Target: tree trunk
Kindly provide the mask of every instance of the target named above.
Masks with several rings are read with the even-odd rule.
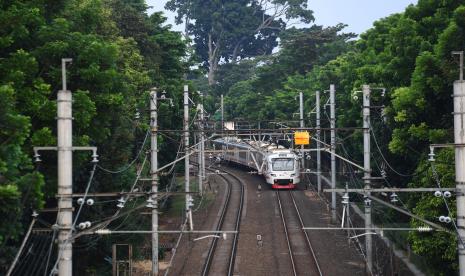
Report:
[[[236,44],[233,51],[232,59],[232,63],[235,64],[237,62],[237,58],[239,54],[240,49],[241,51],[242,43],[245,41],[246,37],[242,37]]]
[[[208,59],[209,65],[208,78],[208,82],[209,86],[211,86],[215,84],[215,74],[217,70],[218,66],[219,58],[218,59],[220,44],[219,42],[215,43],[213,41],[211,33],[210,33],[208,37],[208,54],[209,58]]]

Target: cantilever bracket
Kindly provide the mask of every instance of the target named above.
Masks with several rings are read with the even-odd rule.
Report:
[[[97,147],[83,146],[79,146],[77,147],[71,147],[72,152],[73,151],[92,151],[92,160],[93,164],[98,162]],[[34,157],[36,162],[40,162],[41,161],[39,151],[43,151],[47,150],[50,151],[58,151],[59,148],[55,146],[44,146],[40,147],[33,147],[34,153]]]

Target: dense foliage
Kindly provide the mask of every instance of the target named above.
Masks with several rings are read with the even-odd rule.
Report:
[[[292,120],[292,114],[298,111],[298,103],[295,98],[300,90],[304,92],[307,112],[313,110],[315,103],[315,90],[326,91],[330,84],[336,84],[337,125],[341,127],[361,127],[361,97],[357,94],[363,83],[376,88],[385,88],[387,92],[384,98],[380,89],[373,89],[372,104],[386,107],[382,109],[373,109],[372,124],[376,139],[373,143],[374,174],[387,173],[387,185],[421,187],[436,187],[437,182],[427,156],[429,144],[452,142],[452,84],[458,77],[458,65],[450,51],[465,50],[465,1],[450,0],[444,1],[419,0],[417,5],[411,5],[402,13],[394,14],[375,22],[373,27],[353,41],[351,34],[343,34],[343,25],[325,29],[317,26],[300,29],[289,29],[280,33],[280,50],[275,54],[218,67],[217,84],[211,87],[213,94],[225,93],[226,115],[230,118],[242,118],[252,120]],[[415,233],[410,234],[408,240],[413,251],[424,257],[431,273],[435,275],[449,275],[457,269],[456,242],[453,233],[437,233],[433,234]],[[402,197],[410,211],[435,222],[440,214],[455,217],[455,199],[447,199],[452,211],[449,215],[443,201],[426,194]],[[362,145],[360,132],[350,133],[339,132],[340,142],[339,152],[361,163]],[[444,187],[454,186],[453,157],[450,153],[439,151],[436,168],[438,178]],[[394,217],[394,221],[403,220],[407,223],[406,218]],[[311,125],[314,117],[307,120],[307,125]],[[411,221],[411,225],[418,226],[418,221]],[[328,97],[323,95],[323,103]],[[379,216],[387,216],[380,211]]]
[[[452,142],[452,84],[458,75],[458,67],[450,51],[465,50],[465,0],[420,0],[402,13],[394,14],[375,22],[373,27],[356,38],[352,33],[344,33],[344,25],[325,27],[313,25],[305,28],[289,28],[288,19],[310,23],[314,16],[304,0],[271,0],[267,1],[169,0],[166,7],[178,13],[177,22],[185,21],[187,33],[192,37],[194,56],[185,56],[188,49],[180,34],[170,31],[161,12],[147,16],[147,7],[144,0],[38,0],[11,0],[0,2],[0,214],[0,272],[6,269],[30,220],[31,210],[56,205],[56,153],[43,153],[43,165],[37,170],[32,162],[32,146],[56,145],[56,92],[61,86],[60,60],[64,57],[73,58],[68,77],[74,100],[74,145],[98,145],[102,168],[119,169],[137,156],[147,130],[147,90],[154,86],[167,91],[176,105],[170,109],[166,103],[160,103],[160,117],[171,120],[159,120],[163,128],[179,128],[180,100],[184,75],[189,76],[198,89],[207,92],[206,105],[213,112],[218,109],[217,96],[225,93],[226,117],[253,120],[290,120],[299,107],[295,98],[300,91],[304,92],[306,111],[313,111],[315,90],[326,91],[331,83],[337,86],[337,125],[341,127],[361,126],[361,103],[357,93],[363,83],[376,88],[385,88],[388,93],[383,97],[380,89],[373,89],[372,104],[385,107],[372,113],[374,175],[386,172],[387,186],[391,183],[397,187],[434,187],[440,182],[443,187],[454,186],[453,151],[439,149],[435,166],[427,162],[428,144]],[[431,275],[452,275],[457,269],[456,239],[454,235],[443,233],[411,233],[408,238],[409,246],[426,260]],[[444,201],[427,194],[416,194],[402,197],[406,208],[427,219],[436,221],[438,216],[449,214]],[[98,171],[92,189],[100,191],[122,190],[132,184],[136,168],[131,168],[118,175]],[[339,153],[361,163],[361,132],[339,132]],[[75,153],[75,191],[82,191],[88,178],[89,158],[87,153]],[[92,271],[101,272],[97,264],[109,251],[98,247],[98,242],[90,241],[85,246],[98,249],[76,261]],[[161,137],[161,163],[171,159],[174,153],[172,142]],[[205,75],[187,72],[188,61],[197,59]],[[115,210],[101,205],[92,210],[100,216],[110,215]],[[451,217],[455,217],[455,199],[447,199]],[[417,221],[393,217],[415,226],[422,225]],[[390,216],[379,211],[374,221]],[[139,121],[134,115],[139,112],[144,116]],[[308,117],[306,124],[312,125],[313,117]],[[327,97],[322,92],[323,104]]]
[[[23,233],[29,223],[32,210],[47,206],[56,207],[56,153],[43,153],[41,169],[36,170],[32,162],[32,146],[56,145],[56,91],[61,88],[61,58],[72,58],[73,62],[68,71],[68,88],[73,92],[73,145],[94,145],[98,147],[101,167],[116,169],[126,164],[135,157],[146,131],[148,96],[146,91],[154,85],[169,92],[176,101],[182,92],[182,78],[187,66],[184,61],[186,46],[180,34],[170,30],[170,26],[164,26],[165,19],[160,12],[147,16],[147,7],[144,0],[83,0],[39,1],[15,0],[0,2],[0,130],[0,215],[2,219],[0,226],[0,271],[4,271],[11,262]],[[92,189],[96,191],[112,191],[126,189],[132,182],[135,169],[131,168],[116,176],[97,172]],[[76,153],[74,160],[74,191],[82,192],[89,176],[89,153]],[[161,116],[177,117],[179,106],[169,109],[162,103]],[[109,215],[116,210],[113,203],[111,210],[103,206],[95,207],[100,216]],[[173,152],[165,150],[171,145],[162,142],[162,162],[172,156]],[[174,127],[183,120],[164,120],[164,128]],[[137,110],[142,113],[141,124],[133,118]],[[85,256],[78,261],[86,261]]]

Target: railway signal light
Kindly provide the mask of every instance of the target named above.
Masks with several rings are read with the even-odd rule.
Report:
[[[294,135],[294,144],[297,145],[309,145],[310,143],[310,134],[306,131],[302,131],[300,132],[295,132]]]

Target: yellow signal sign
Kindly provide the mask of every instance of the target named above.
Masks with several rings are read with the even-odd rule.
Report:
[[[303,131],[301,132],[295,132],[294,135],[294,141],[295,145],[309,145],[310,141],[310,135],[307,131]]]

